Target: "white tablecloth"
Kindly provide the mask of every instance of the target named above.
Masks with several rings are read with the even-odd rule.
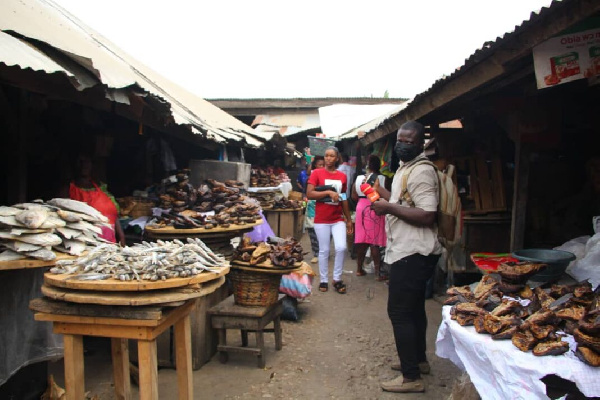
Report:
[[[483,400],[492,399],[502,400],[509,399],[547,399],[545,385],[540,379],[547,375],[554,374],[575,383],[581,392],[588,397],[600,396],[600,369],[589,366],[577,359],[574,352],[576,344],[570,335],[562,339],[570,343],[570,350],[561,356],[534,356],[531,351],[526,353],[516,348],[510,340],[493,340],[489,334],[478,334],[472,326],[466,327],[461,326],[450,318],[450,306],[444,306],[442,310],[443,319],[438,331],[436,343],[436,356],[449,359],[460,368],[468,373],[471,380]]]

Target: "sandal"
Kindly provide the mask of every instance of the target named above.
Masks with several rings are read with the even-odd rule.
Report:
[[[338,293],[342,294],[346,294],[346,285],[342,282],[344,281],[338,281],[333,283],[333,286]]]
[[[356,276],[362,276],[366,275],[366,272],[363,270],[359,270],[356,272]]]
[[[323,292],[327,292],[328,290],[328,283],[322,282],[324,283],[320,283],[319,287],[319,291]]]

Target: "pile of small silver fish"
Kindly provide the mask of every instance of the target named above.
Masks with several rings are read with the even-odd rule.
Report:
[[[69,260],[58,260],[50,272],[57,274],[76,274],[75,279],[86,280],[100,280],[114,278],[122,281],[143,280],[157,281],[172,278],[194,276],[204,271],[215,272],[220,272],[227,263],[224,257],[215,253],[199,239],[188,238],[186,243],[176,239],[172,241],[143,242],[130,246],[123,247],[113,244],[103,244],[93,249],[84,256]]]
[[[94,208],[83,202],[64,198],[56,198],[46,202],[36,200],[32,202],[16,204],[12,206],[0,206],[0,261],[10,261],[28,258],[32,258],[50,261],[56,258],[56,251],[78,256],[88,249],[107,242],[99,236],[102,232],[102,226],[110,226],[107,218]]]

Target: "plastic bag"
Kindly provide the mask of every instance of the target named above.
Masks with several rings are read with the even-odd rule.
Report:
[[[300,267],[296,271],[289,274],[283,275],[281,281],[279,289],[280,292],[297,299],[303,299],[309,296],[312,292],[312,281],[315,274],[310,266],[306,262],[302,262]]]
[[[298,303],[296,299],[292,297],[287,296],[282,300],[283,310],[281,316],[281,318],[285,320],[298,321],[299,317],[297,306]]]
[[[596,234],[588,240],[585,246],[585,254],[582,258],[575,261],[573,265],[571,265],[567,271],[575,280],[579,281],[588,280],[594,289],[600,284],[600,234]]]
[[[263,242],[267,240],[268,237],[272,236],[276,236],[272,229],[268,223],[263,213],[260,209],[259,214],[263,221],[263,223],[254,227],[253,230],[244,235],[249,238],[253,243]]]

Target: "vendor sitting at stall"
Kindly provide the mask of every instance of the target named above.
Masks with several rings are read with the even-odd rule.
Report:
[[[102,232],[101,237],[113,243],[118,243],[125,247],[125,236],[118,219],[118,204],[113,196],[107,189],[107,185],[104,183],[97,184],[92,177],[92,157],[88,154],[81,152],[77,157],[74,166],[74,174],[75,178],[70,182],[67,196],[67,190],[63,189],[61,193],[62,197],[68,197],[72,199],[84,202],[96,209],[109,219],[109,222],[112,227],[102,226]]]

